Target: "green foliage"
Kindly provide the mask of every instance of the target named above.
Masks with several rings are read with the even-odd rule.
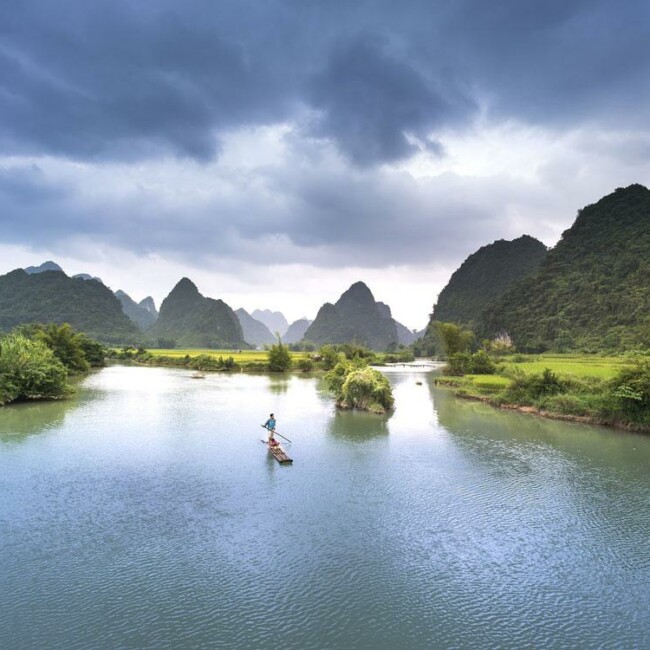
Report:
[[[621,370],[618,374],[609,384],[612,411],[620,417],[645,425],[650,425],[650,359],[641,357],[635,359],[632,365]]]
[[[83,333],[79,333],[78,337],[78,341],[84,353],[86,361],[90,364],[91,367],[102,367],[105,365],[106,349],[102,344]]]
[[[567,386],[565,382],[561,381],[555,373],[547,368],[540,374],[525,375],[522,373],[515,374],[513,381],[506,391],[506,398],[518,404],[533,404],[542,397],[557,394],[563,392]]]
[[[104,365],[105,357],[105,349],[103,345],[84,334],[76,331],[67,323],[60,325],[51,323],[46,325],[40,324],[33,324],[20,326],[15,331],[31,339],[42,342],[50,348],[58,359],[72,372],[86,372],[91,366],[100,367]]]
[[[44,326],[39,326],[34,335],[34,340],[40,340],[50,348],[58,359],[70,370],[74,372],[84,372],[88,370],[90,365],[86,359],[81,337],[69,324],[57,325],[52,323]]]
[[[447,357],[460,353],[468,352],[474,340],[474,333],[471,331],[453,323],[435,322],[434,326],[436,334],[440,342],[438,349],[442,350],[443,354]]]
[[[318,348],[314,342],[307,340],[302,340],[295,343],[289,343],[289,349],[293,351],[298,351],[313,352]]]
[[[68,392],[67,379],[67,372],[65,366],[43,342],[30,339],[21,334],[15,333],[0,337],[0,404],[6,403],[17,400],[40,399],[50,399],[62,397]]]
[[[310,359],[300,359],[297,364],[298,368],[303,372],[311,372],[314,368],[314,362]]]
[[[6,331],[25,323],[68,323],[78,331],[83,331],[94,338],[106,343],[131,342],[138,339],[139,333],[136,327],[123,312],[120,302],[108,288],[96,281],[67,277],[63,272],[51,271],[30,275],[19,269],[0,277],[0,330]]]
[[[408,363],[414,361],[415,357],[414,352],[410,349],[407,348],[391,354],[384,355],[383,362],[386,363]]]
[[[326,370],[331,370],[340,360],[341,356],[336,347],[331,345],[325,345],[320,348],[317,357],[318,360],[322,361],[323,368]]]
[[[394,399],[391,386],[386,377],[380,372],[366,365],[364,360],[358,359],[354,361],[340,361],[326,376],[329,390],[335,394],[337,405],[342,408],[354,408],[379,413],[383,413],[394,408]]]
[[[510,288],[519,281],[537,269],[546,254],[546,248],[541,242],[529,236],[525,235],[512,241],[499,240],[483,247],[468,257],[453,275],[439,296],[432,315],[432,320],[458,323],[473,327],[478,323],[484,310],[494,303]]]
[[[285,372],[291,369],[292,363],[291,354],[287,346],[283,345],[279,340],[278,344],[274,344],[268,351],[267,355],[268,359],[268,365],[270,371],[277,372]]]
[[[244,341],[242,328],[235,312],[223,301],[202,296],[195,285],[188,278],[183,278],[164,300],[160,308],[159,318],[148,333],[154,339],[173,339],[179,347],[187,347],[223,349],[247,349],[251,347]]]
[[[557,246],[548,253],[537,272],[512,288],[483,315],[481,333],[488,336],[498,331],[508,331],[520,351],[529,352],[574,349],[586,351],[618,350],[650,347],[650,204],[650,191],[641,185],[634,185],[620,189],[580,211],[573,225],[563,235]]]
[[[445,369],[445,374],[454,375],[476,374],[481,375],[494,374],[496,371],[496,365],[485,350],[480,350],[472,354],[468,353],[457,353],[450,356]]]
[[[210,355],[202,354],[191,359],[187,365],[194,370],[207,371],[232,370],[239,368],[232,356],[225,358],[223,356],[215,357]]]

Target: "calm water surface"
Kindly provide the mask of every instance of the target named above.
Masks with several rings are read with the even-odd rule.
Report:
[[[319,378],[217,374],[193,381],[185,371],[114,366],[87,377],[75,401],[0,408],[0,648],[300,648],[649,648],[650,640],[650,437],[538,419],[456,399],[432,385],[432,373],[390,371],[398,408],[390,418],[336,411]],[[292,439],[293,466],[279,466],[261,445],[261,424],[273,410],[281,433]]]

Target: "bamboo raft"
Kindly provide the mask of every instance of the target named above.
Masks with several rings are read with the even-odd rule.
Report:
[[[284,464],[293,463],[293,461],[279,445],[274,447],[269,446],[267,441],[263,440],[262,441],[267,447],[269,451],[273,456],[280,464]]]

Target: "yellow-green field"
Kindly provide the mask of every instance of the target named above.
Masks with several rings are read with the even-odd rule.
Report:
[[[461,386],[471,393],[486,394],[493,394],[506,388],[511,384],[512,379],[503,375],[513,370],[522,372],[527,375],[536,373],[541,374],[547,367],[562,379],[593,377],[606,380],[614,377],[621,368],[629,362],[623,357],[604,357],[596,355],[560,354],[542,354],[540,355],[511,355],[501,359],[496,374],[488,375],[478,375],[468,374],[461,377],[440,377],[437,383],[456,387]],[[520,359],[519,363],[514,361]]]
[[[603,379],[612,378],[627,362],[624,357],[604,357],[596,355],[576,354],[544,354],[527,357],[523,362],[518,363],[512,362],[516,355],[502,358],[507,369],[518,369],[526,374],[539,373],[548,368],[561,377],[573,376],[582,377],[597,377]]]
[[[206,355],[217,358],[221,356],[222,358],[232,357],[236,363],[240,364],[253,363],[265,363],[268,359],[266,350],[244,350],[240,351],[226,350],[202,349],[191,348],[193,349],[148,349],[147,351],[154,356],[161,356],[179,358],[187,356],[194,357],[201,355]],[[292,359],[296,360],[304,358],[309,358],[310,353],[306,352],[291,352]]]

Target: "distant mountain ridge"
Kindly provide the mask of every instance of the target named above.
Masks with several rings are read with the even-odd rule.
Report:
[[[307,330],[313,321],[303,318],[304,319],[299,319],[290,324],[290,325],[282,338],[283,342],[287,344],[292,344],[297,343],[303,339]]]
[[[398,335],[395,322],[390,315],[390,310],[386,311],[386,305],[375,302],[373,294],[363,282],[356,282],[346,291],[341,296],[335,304],[325,303],[320,309],[314,321],[305,332],[304,338],[320,345],[329,343],[336,344],[355,342],[365,345],[375,350],[384,350],[398,344]]]
[[[243,336],[245,341],[254,347],[260,347],[272,344],[276,342],[275,336],[269,330],[265,324],[254,318],[244,309],[240,308],[235,311],[243,332]]]
[[[26,273],[30,275],[40,273],[47,271],[56,271],[63,272],[63,269],[53,261],[49,260],[38,266],[30,266],[23,269]]]
[[[44,270],[28,273],[21,268],[0,277],[0,329],[7,330],[24,323],[68,323],[76,329],[107,343],[122,343],[137,340],[138,330],[123,312],[120,302],[110,290],[101,283],[68,277],[63,271],[51,270]]]
[[[251,316],[255,319],[263,323],[273,335],[276,331],[283,337],[289,326],[288,322],[283,314],[278,311],[272,311],[268,309],[262,310],[257,309],[252,312]]]
[[[547,254],[536,273],[514,286],[486,312],[482,320],[482,334],[490,336],[501,331],[507,331],[518,347],[532,351],[553,348],[584,348],[593,350],[650,347],[650,191],[642,185],[636,184],[615,191],[581,210],[572,226],[564,232],[558,244]]]
[[[222,349],[250,348],[244,338],[242,328],[235,312],[222,300],[204,297],[193,282],[187,278],[182,278],[161,304],[158,320],[148,332],[149,337],[173,339],[179,347],[200,347]]]
[[[122,306],[123,311],[129,318],[133,322],[137,325],[139,329],[143,331],[149,328],[156,322],[158,315],[152,298],[148,297],[139,303],[137,303],[127,294],[121,290],[117,290],[115,294]]]
[[[84,280],[93,280],[98,282],[102,284],[104,284],[101,278],[85,273],[79,273],[81,274],[76,274],[71,277]]]

